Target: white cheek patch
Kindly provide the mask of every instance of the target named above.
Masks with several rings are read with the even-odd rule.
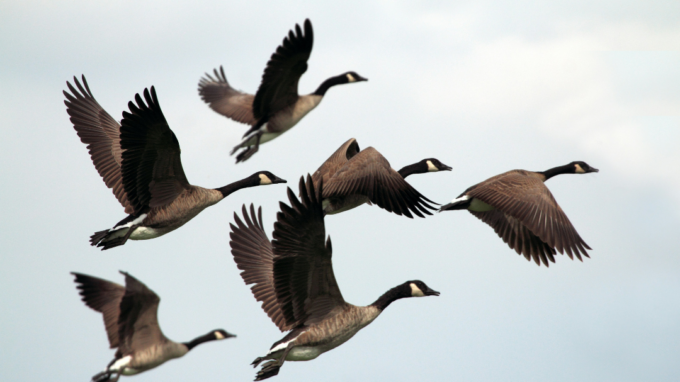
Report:
[[[575,164],[575,173],[585,173],[585,172],[582,167],[578,164]]]
[[[216,331],[215,333],[214,331],[214,334],[217,340],[221,340],[226,338],[225,337],[221,332]]]
[[[347,75],[348,81],[348,82],[353,83],[351,82],[356,82],[356,80],[353,75],[348,73]]]
[[[259,174],[260,181],[260,185],[267,185],[272,184],[272,182],[270,178],[263,174]]]
[[[435,172],[440,170],[435,166],[433,164],[429,159],[428,161],[426,161],[428,168],[428,172]]]
[[[424,295],[423,291],[414,283],[410,283],[410,285],[412,292],[412,297],[423,297]]]

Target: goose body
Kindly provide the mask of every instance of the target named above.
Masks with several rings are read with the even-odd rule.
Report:
[[[525,256],[529,260],[533,259],[538,265],[543,264],[549,267],[549,262],[555,262],[554,256],[557,252],[566,253],[571,258],[576,257],[582,261],[582,256],[589,257],[585,249],[591,249],[579,235],[547,187],[543,183],[554,176],[562,174],[582,174],[600,171],[581,161],[576,161],[566,165],[557,167],[541,172],[521,170],[512,170],[488,179],[469,188],[450,203],[441,207],[440,211],[467,209],[472,214],[493,228],[496,233],[516,252]]]
[[[121,124],[117,123],[95,100],[83,75],[83,85],[74,77],[75,87],[67,82],[70,93],[65,91],[67,111],[76,131],[89,150],[94,164],[107,186],[112,189],[128,216],[110,229],[97,232],[91,236],[91,244],[107,249],[122,245],[129,239],[142,240],[157,238],[182,226],[206,208],[215,204],[235,191],[244,188],[286,182],[267,171],[258,172],[248,177],[220,188],[209,189],[189,184],[181,164],[179,142],[165,120],[154,89],[144,91],[144,100],[137,94],[135,98],[136,104],[129,102],[130,113],[124,112]]]
[[[102,313],[110,347],[117,348],[116,356],[105,369],[92,378],[92,382],[117,381],[121,375],[134,375],[154,368],[172,359],[182,357],[197,345],[214,340],[220,340],[236,336],[221,329],[217,329],[186,343],[180,343],[169,340],[163,335],[158,324],[157,313],[160,298],[144,284],[125,272],[121,272],[125,277],[125,286],[102,279],[78,273],[72,273],[84,303],[95,311]]]
[[[252,204],[249,213],[243,205],[243,221],[235,213],[235,224],[231,225],[230,244],[235,261],[246,284],[255,284],[251,289],[256,299],[262,302],[262,308],[281,331],[290,331],[285,337],[274,343],[267,354],[256,359],[253,364],[256,368],[262,361],[267,361],[257,375],[255,380],[261,380],[277,375],[284,361],[302,361],[311,360],[349,340],[360,330],[372,322],[392,302],[401,298],[440,295],[418,280],[408,281],[388,291],[372,304],[368,306],[355,306],[344,301],[334,276],[331,262],[332,250],[330,238],[326,239],[321,198],[323,191],[323,181],[316,188],[312,179],[308,175],[307,182],[300,180],[300,201],[289,188],[288,195],[291,206],[281,203],[273,235],[275,241],[271,243],[264,232],[261,207],[256,214]]]
[[[356,139],[351,138],[338,148],[314,173],[312,177],[316,185],[323,181],[325,187],[323,197],[323,209],[326,214],[337,214],[357,207],[366,203],[374,203],[387,211],[412,218],[411,212],[420,217],[424,217],[422,213],[431,214],[427,209],[435,209],[426,202],[435,203],[422,195],[404,179],[411,174],[441,171],[450,171],[451,167],[445,165],[435,158],[429,158],[405,167],[398,171],[393,170],[387,159],[372,147],[361,150]]]
[[[304,30],[296,24],[295,31],[291,30],[272,56],[266,66],[261,83],[255,95],[248,94],[232,88],[226,78],[223,68],[213,70],[214,75],[207,74],[200,80],[198,90],[201,97],[213,110],[233,120],[252,126],[244,135],[242,141],[233,148],[231,155],[241,150],[237,157],[236,164],[246,160],[259,150],[259,145],[274,139],[296,125],[305,115],[318,106],[328,90],[333,86],[368,80],[351,71],[329,78],[318,87],[315,92],[307,95],[298,95],[298,84],[300,77],[307,71],[307,62],[311,53],[314,38],[311,22],[307,19],[304,23]]]

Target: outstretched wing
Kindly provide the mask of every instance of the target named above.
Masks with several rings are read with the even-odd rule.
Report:
[[[171,203],[184,190],[190,187],[181,165],[179,142],[167,123],[159,105],[154,86],[149,93],[148,89],[144,90],[145,102],[138,93],[135,97],[137,105],[132,102],[128,104],[131,113],[123,112],[123,117],[121,131],[121,146],[124,151],[122,156],[123,160],[122,165],[123,183],[129,200],[137,213],[143,212],[147,207],[161,207]]]
[[[585,249],[591,249],[582,239],[558,204],[549,190],[540,179],[528,175],[523,171],[511,171],[490,179],[475,187],[471,188],[467,194],[488,204],[505,213],[507,217],[501,218],[500,215],[478,217],[494,228],[502,238],[508,237],[508,244],[514,249],[520,248],[520,252],[525,255],[530,255],[541,248],[531,235],[525,233],[519,228],[511,228],[520,222],[534,235],[551,248],[555,248],[561,253],[566,252],[571,259],[574,255],[581,261],[583,256],[589,257]],[[522,236],[513,238],[507,230],[514,231]],[[544,246],[543,253],[547,256]],[[516,223],[510,217],[518,221]]]
[[[214,69],[214,77],[207,73],[200,79],[198,90],[202,100],[208,104],[214,111],[238,122],[250,125],[254,125],[257,121],[253,115],[252,107],[255,96],[253,95],[241,92],[231,87],[227,80],[222,66],[220,66],[220,70]]]
[[[340,311],[346,304],[342,296],[334,276],[331,259],[332,249],[330,238],[326,241],[321,199],[322,183],[315,192],[314,184],[308,174],[306,185],[302,177],[299,184],[300,201],[289,188],[287,192],[291,207],[281,202],[273,235],[274,269],[274,282],[277,300],[288,325],[286,329],[291,329],[300,325],[316,323]]]
[[[92,160],[98,172],[103,179],[107,187],[112,189],[115,196],[124,208],[126,213],[131,214],[134,210],[128,199],[123,186],[121,169],[122,157],[122,151],[120,143],[120,126],[98,103],[93,96],[83,74],[83,85],[74,77],[75,88],[67,81],[67,85],[71,93],[64,91],[63,93],[66,98],[65,103],[71,121],[81,141],[87,145]]]
[[[79,273],[71,272],[75,277],[74,282],[78,284],[77,289],[79,289],[82,300],[87,306],[98,312],[102,313],[105,326],[108,338],[110,344],[110,348],[117,348],[119,344],[118,320],[120,312],[120,304],[125,292],[125,288],[121,285],[99,278]]]
[[[157,312],[160,299],[156,294],[145,285],[127,273],[120,271],[125,277],[126,283],[125,292],[120,305],[120,314],[118,322],[119,326],[119,338],[120,342],[119,349],[122,354],[126,354],[148,348],[155,344],[163,343],[167,340],[164,336],[159,327],[157,317]]]
[[[252,108],[254,117],[258,120],[291,106],[298,100],[298,81],[307,69],[307,64],[313,45],[313,32],[311,22],[307,18],[304,23],[304,35],[300,26],[296,23],[295,32],[291,30],[288,35],[272,55],[264,71],[261,83],[255,95]]]
[[[404,179],[398,172],[392,169],[388,161],[374,148],[370,147],[358,153],[335,172],[325,185],[323,198],[341,197],[348,195],[362,195],[368,197],[370,201],[387,211],[412,218],[411,211],[419,217],[424,217],[421,212],[432,215],[427,209],[436,209],[427,202],[436,204],[421,194],[408,183]]]
[[[555,263],[554,255],[557,253],[553,248],[544,242],[538,237],[531,232],[528,228],[517,219],[499,210],[493,210],[484,212],[469,211],[475,216],[493,228],[498,235],[506,243],[519,254],[522,254],[528,260],[533,259],[539,266],[542,262],[545,266],[549,266],[549,261]]]
[[[354,156],[360,152],[360,149],[358,143],[355,138],[351,138],[341,145],[312,175],[312,179],[317,186],[323,179],[324,184],[327,184],[331,177]]]
[[[246,284],[254,284],[251,290],[257,301],[261,301],[263,309],[281,331],[287,330],[288,326],[276,299],[273,276],[274,256],[271,243],[265,234],[262,221],[262,210],[260,206],[256,217],[254,207],[251,203],[249,215],[244,204],[242,208],[242,214],[246,224],[234,213],[235,225],[231,223],[230,243],[231,251],[238,268],[242,270],[241,276]]]

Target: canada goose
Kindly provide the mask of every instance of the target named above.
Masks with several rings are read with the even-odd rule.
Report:
[[[575,161],[566,165],[557,167],[541,172],[535,172],[523,170],[513,170],[490,178],[469,188],[450,203],[441,207],[440,211],[466,209],[475,216],[492,227],[497,234],[513,249],[519,254],[523,254],[528,260],[533,259],[538,265],[542,264],[549,266],[548,260],[555,263],[556,248],[561,254],[565,252],[572,260],[574,255],[582,261],[581,254],[589,258],[586,249],[591,249],[582,239],[556,201],[544,182],[554,176],[567,173],[580,174],[600,171],[581,161]]]
[[[256,381],[277,375],[284,361],[304,361],[313,359],[347,341],[361,329],[372,322],[392,302],[398,299],[408,297],[438,296],[439,292],[434,291],[421,281],[417,280],[408,281],[387,291],[372,304],[364,307],[352,305],[344,301],[334,276],[331,262],[332,250],[330,237],[326,240],[323,212],[321,201],[322,187],[320,182],[316,191],[313,182],[308,174],[307,183],[300,179],[300,202],[289,187],[287,191],[291,207],[281,202],[273,232],[274,241],[270,242],[264,232],[261,207],[256,215],[252,204],[249,215],[244,204],[242,213],[246,224],[234,213],[236,226],[231,223],[230,244],[235,261],[246,284],[256,284],[250,288],[257,301],[262,301],[262,308],[281,331],[290,331],[286,336],[272,345],[266,356],[256,358],[252,364],[256,367],[263,361],[268,360],[257,374]]]
[[[356,139],[351,138],[342,145],[313,173],[313,180],[318,185],[322,179],[325,186],[323,196],[323,209],[326,214],[335,214],[349,210],[365,203],[374,203],[390,212],[412,218],[411,211],[420,217],[424,217],[420,211],[426,214],[432,215],[426,208],[436,210],[426,202],[436,204],[421,194],[403,179],[411,174],[445,170],[450,171],[451,167],[445,165],[438,160],[433,158],[423,160],[417,163],[404,167],[398,172],[392,169],[388,161],[375,149],[371,147],[361,150]]]
[[[298,23],[289,33],[270,58],[265,69],[260,86],[254,96],[234,89],[228,83],[222,67],[219,72],[214,68],[214,77],[208,74],[200,80],[198,90],[201,97],[213,110],[235,121],[251,125],[250,129],[245,133],[241,142],[232,150],[231,155],[243,148],[236,158],[236,163],[245,161],[258,151],[259,145],[274,139],[296,125],[302,118],[319,104],[327,91],[331,86],[364,81],[368,81],[353,71],[329,78],[322,83],[312,94],[298,96],[298,83],[300,78],[307,70],[307,62],[311,53],[313,44],[313,32],[311,22],[307,18],[304,23],[304,35]]]
[[[157,315],[160,298],[144,284],[127,273],[120,271],[125,277],[125,287],[103,279],[72,272],[83,302],[95,311],[102,313],[111,349],[117,348],[115,357],[103,371],[93,376],[92,382],[117,381],[121,375],[134,375],[154,368],[171,359],[182,357],[196,346],[209,341],[237,337],[221,329],[214,330],[189,342],[180,343],[169,340],[163,334],[158,324]]]
[[[72,94],[65,92],[67,110],[71,121],[82,142],[87,144],[94,165],[108,187],[113,189],[113,193],[129,215],[111,229],[97,232],[91,236],[91,245],[100,247],[104,250],[125,244],[128,239],[141,240],[156,238],[181,227],[204,209],[215,204],[232,193],[243,188],[287,182],[266,171],[261,171],[241,180],[217,189],[207,189],[189,184],[181,164],[179,142],[169,127],[161,110],[154,87],[144,90],[145,103],[138,93],[135,98],[137,105],[129,101],[130,113],[123,112],[122,127],[100,106],[94,98],[83,75],[83,85],[74,77],[77,90],[67,81],[67,85]]]

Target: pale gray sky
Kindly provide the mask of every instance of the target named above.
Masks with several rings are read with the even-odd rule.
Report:
[[[96,99],[117,120],[135,93],[155,84],[163,112],[182,145],[184,171],[193,184],[216,188],[266,168],[295,185],[299,176],[315,170],[343,141],[355,136],[362,147],[375,146],[396,168],[432,156],[455,168],[452,172],[414,176],[408,180],[431,200],[446,203],[472,184],[509,169],[541,170],[582,159],[602,172],[583,176],[564,175],[547,184],[585,241],[594,249],[583,263],[562,256],[547,270],[516,256],[486,225],[464,211],[411,220],[367,206],[327,219],[327,231],[333,238],[335,273],[346,301],[361,305],[371,303],[387,289],[416,277],[442,293],[441,297],[398,301],[348,343],[310,362],[286,362],[277,381],[307,380],[606,381],[675,380],[680,373],[680,266],[676,238],[680,224],[680,5],[677,1],[437,2],[344,2],[330,5],[317,2],[75,1],[5,1],[0,4],[0,175],[3,181],[0,191],[0,288],[2,381],[87,381],[112,359],[100,316],[82,305],[68,271],[78,271],[122,283],[118,269],[130,272],[163,297],[158,318],[167,337],[184,342],[217,327],[239,334],[237,339],[203,345],[182,359],[135,377],[135,381],[252,380],[255,371],[248,364],[282,336],[260,308],[241,279],[229,252],[228,224],[244,202],[263,206],[268,235],[286,187],[272,186],[240,191],[165,237],[101,252],[88,245],[89,234],[112,226],[126,215],[96,172],[65,111],[62,92],[66,81],[85,73]],[[325,78],[353,69],[370,81],[331,89],[323,103],[290,132],[267,144],[248,162],[236,166],[228,153],[246,128],[211,111],[197,96],[197,83],[202,74],[221,64],[234,87],[254,93],[268,58],[290,28],[309,17],[314,25],[315,46],[299,91],[309,93]]]

